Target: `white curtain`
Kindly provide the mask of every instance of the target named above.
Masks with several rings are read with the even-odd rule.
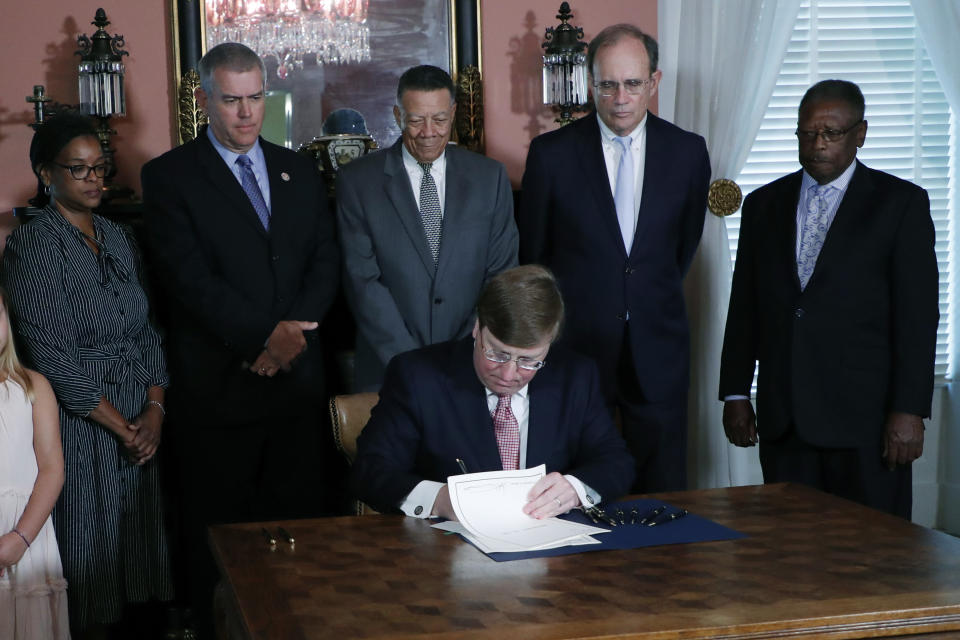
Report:
[[[720,178],[736,179],[747,158],[773,90],[798,13],[800,0],[659,0],[661,58],[672,63],[663,69],[665,76],[675,70],[675,83],[662,82],[660,105],[673,113],[661,112],[680,127],[704,135],[710,155],[713,180]],[[722,403],[717,399],[721,350],[730,288],[730,256],[725,221],[708,212],[700,246],[685,283],[691,333],[691,383],[689,403],[689,487],[706,488],[763,482],[756,449],[740,449],[728,444],[721,424]]]
[[[917,24],[933,66],[948,101],[955,113],[960,111],[960,76],[954,67],[960,59],[960,0],[911,0]]]

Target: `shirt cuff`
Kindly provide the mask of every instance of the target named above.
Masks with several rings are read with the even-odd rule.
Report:
[[[573,487],[579,498],[580,504],[588,508],[601,503],[601,496],[591,488],[583,483],[573,475],[564,475],[564,477]]]
[[[747,395],[729,395],[724,397],[724,402],[739,400],[749,400],[751,396]]]
[[[438,494],[444,485],[444,483],[433,481],[424,480],[417,484],[415,488],[406,496],[400,505],[400,509],[408,516],[419,518],[427,518],[431,517],[431,513]]]

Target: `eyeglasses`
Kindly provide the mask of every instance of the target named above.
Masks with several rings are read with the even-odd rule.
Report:
[[[482,353],[487,360],[500,365],[515,361],[520,369],[532,371],[536,371],[540,369],[545,365],[545,361],[526,357],[520,357],[514,358],[512,354],[492,349],[487,349],[483,346],[482,333],[478,337]]]
[[[92,166],[82,164],[74,165],[66,165],[55,162],[51,163],[64,169],[68,169],[72,177],[77,180],[86,180],[92,171],[97,178],[103,178],[109,172],[111,165],[107,163],[103,163]]]
[[[829,143],[836,142],[842,139],[848,133],[856,128],[864,121],[860,120],[845,129],[839,130],[835,129],[809,130],[803,130],[798,128],[795,133],[799,141],[805,143],[812,143],[816,141],[818,137],[822,136],[825,141]]]
[[[603,97],[612,97],[618,94],[620,83],[616,81],[601,81],[594,83],[594,87],[598,90],[599,95]],[[632,95],[637,95],[641,93],[646,85],[653,82],[653,78],[649,78],[644,80],[638,79],[628,79],[623,82],[624,88],[627,94]]]

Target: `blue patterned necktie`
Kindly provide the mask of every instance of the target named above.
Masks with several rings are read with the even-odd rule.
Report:
[[[258,216],[265,230],[269,230],[270,213],[256,179],[252,169],[252,161],[249,156],[243,154],[239,154],[235,162],[240,166],[241,180],[242,188],[248,197]]]
[[[432,162],[417,162],[423,172],[420,187],[420,212],[426,238],[435,264],[438,259],[442,225],[442,216],[437,187],[431,172]]]
[[[624,245],[627,255],[630,255],[635,229],[634,193],[634,185],[636,178],[632,154],[630,148],[632,140],[629,136],[615,137],[621,148],[621,154],[617,172],[615,192],[614,197],[618,220]]]
[[[828,205],[826,196],[833,187],[828,186],[814,185],[808,189],[806,204],[807,213],[802,230],[800,247],[797,261],[798,275],[801,285],[801,290],[805,289],[814,269],[828,229],[826,216]]]

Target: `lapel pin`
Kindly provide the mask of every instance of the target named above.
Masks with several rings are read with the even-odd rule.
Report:
[[[287,172],[282,172],[281,175],[281,179],[285,182],[289,182],[290,180],[290,176]]]

